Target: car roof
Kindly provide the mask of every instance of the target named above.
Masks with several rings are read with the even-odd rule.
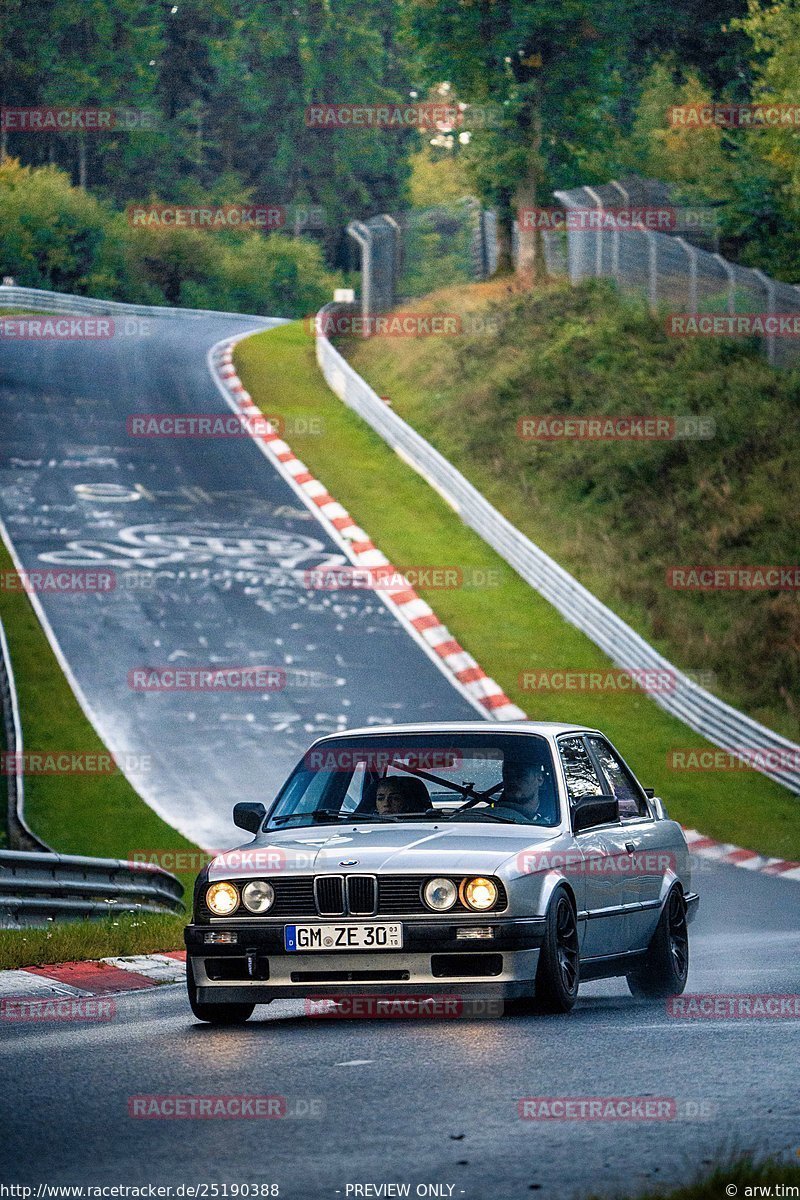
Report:
[[[477,720],[453,722],[423,722],[364,727],[346,730],[325,736],[317,741],[344,738],[363,738],[375,735],[402,735],[448,733],[479,733],[483,734],[502,733],[536,734],[551,738],[567,733],[600,732],[595,729],[584,725],[545,721],[496,722]]]

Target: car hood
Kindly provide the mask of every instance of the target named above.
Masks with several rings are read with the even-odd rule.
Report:
[[[364,824],[334,828],[315,826],[262,835],[247,845],[220,855],[208,866],[209,881],[277,874],[331,873],[422,872],[459,872],[492,873],[522,851],[543,843],[549,845],[560,832],[527,826],[453,825],[431,827],[429,822],[396,824]]]

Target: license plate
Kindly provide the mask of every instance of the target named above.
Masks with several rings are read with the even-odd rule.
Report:
[[[382,949],[389,950],[402,949],[402,923],[371,924],[321,925],[285,925],[285,951],[334,951]]]

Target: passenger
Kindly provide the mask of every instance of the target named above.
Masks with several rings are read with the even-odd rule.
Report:
[[[376,810],[379,815],[407,815],[427,812],[431,810],[432,806],[428,792],[422,780],[413,776],[393,776],[382,779],[378,785],[376,795]]]

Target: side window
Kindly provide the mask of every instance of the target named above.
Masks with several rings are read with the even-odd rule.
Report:
[[[581,737],[567,737],[559,740],[558,745],[565,772],[569,797],[572,804],[583,797],[603,794],[603,788],[594,765]]]
[[[620,816],[623,820],[648,815],[647,810],[639,789],[630,773],[618,760],[610,745],[604,739],[591,735],[588,740],[611,786],[614,796],[619,800]]]
[[[347,791],[343,799],[340,812],[351,813],[356,811],[363,797],[365,774],[365,765],[364,761],[358,761],[355,766]]]

